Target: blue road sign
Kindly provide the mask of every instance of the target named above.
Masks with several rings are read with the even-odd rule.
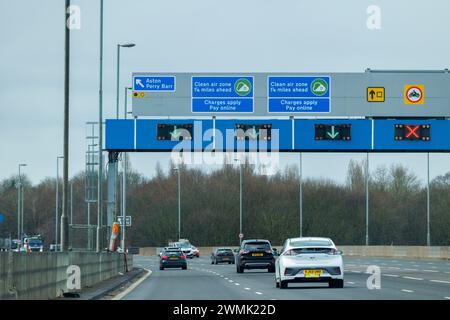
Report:
[[[4,218],[5,219],[4,215],[0,213],[0,223],[4,222]]]
[[[254,80],[252,76],[196,76],[191,78],[192,112],[237,113],[246,113],[253,112],[254,108]]]
[[[257,119],[247,120],[249,119],[241,120],[234,119],[232,120],[215,120],[215,126],[216,130],[215,137],[215,146],[217,150],[238,151],[266,151],[271,150],[288,151],[292,151],[292,120],[267,120]],[[233,133],[231,135],[227,134],[229,132]]]
[[[242,120],[234,119],[196,119],[142,119],[118,120],[106,120],[106,150],[131,151],[168,152],[173,150],[200,151],[208,151],[212,150],[223,151],[259,151],[263,150],[280,151],[309,152],[333,151],[340,152],[381,152],[385,151],[426,152],[450,152],[450,120],[403,119],[399,120],[341,119],[296,119],[292,120],[270,119],[246,119]]]
[[[190,151],[201,151],[213,144],[213,135],[212,131],[213,125],[213,120],[195,120],[191,119],[179,120],[171,120],[160,119],[156,120],[136,120],[136,150],[163,151],[181,150]]]
[[[402,119],[400,120],[374,120],[374,149],[379,150],[389,150],[394,151],[398,150],[419,151],[450,151],[450,120],[432,120]],[[399,124],[409,128],[405,132],[405,139],[395,139],[395,129]],[[428,140],[422,140],[419,131],[421,125],[429,125],[429,134],[427,134]]]
[[[174,92],[176,89],[176,83],[175,76],[160,76],[157,75],[153,76],[133,76],[133,90],[136,91],[161,92]]]
[[[372,149],[372,120],[354,120],[332,119],[317,119],[311,120],[303,119],[299,119],[294,121],[294,150],[301,150],[312,151],[319,150],[337,150],[335,151],[344,150],[349,151],[368,150]],[[336,140],[330,139],[326,139],[320,140],[316,139],[316,125],[324,125],[332,129],[340,125],[350,125],[350,131],[349,129],[350,139],[348,140],[340,140],[338,136],[335,136]],[[338,134],[330,131],[331,137]]]
[[[330,76],[269,76],[267,86],[268,108],[268,112],[305,113],[311,112],[318,113],[325,113],[330,112]]]

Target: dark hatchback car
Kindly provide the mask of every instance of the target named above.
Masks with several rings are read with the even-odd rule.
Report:
[[[252,240],[244,240],[241,245],[240,249],[236,256],[236,268],[238,273],[242,273],[246,269],[268,269],[268,272],[275,273],[275,259],[271,245],[268,240],[263,240],[256,239]]]
[[[186,257],[180,248],[169,248],[171,249],[164,250],[161,255],[160,260],[160,270],[164,270],[166,268],[181,268],[184,270],[188,269],[187,268],[187,264]]]
[[[235,258],[232,249],[228,248],[217,248],[211,255],[211,264],[226,263],[230,264],[234,264],[235,262]]]

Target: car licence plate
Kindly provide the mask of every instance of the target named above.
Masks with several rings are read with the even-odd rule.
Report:
[[[306,278],[319,278],[322,274],[322,270],[304,270],[303,272]]]
[[[252,253],[252,256],[257,257],[263,256],[263,253]]]
[[[178,260],[178,258],[176,257],[171,257],[168,259],[173,260]]]
[[[229,258],[228,257],[224,257],[223,260],[229,260]]]

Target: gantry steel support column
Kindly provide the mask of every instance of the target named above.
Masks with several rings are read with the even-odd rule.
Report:
[[[112,225],[116,218],[116,207],[115,203],[116,199],[116,171],[118,164],[118,157],[119,153],[114,151],[108,152],[108,170],[107,185],[108,191],[107,189],[108,194],[107,205],[107,239],[109,240],[111,233]]]

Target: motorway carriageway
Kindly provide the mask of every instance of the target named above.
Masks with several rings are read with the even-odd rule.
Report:
[[[327,284],[289,284],[288,290],[275,288],[274,274],[263,270],[247,270],[242,274],[237,274],[235,265],[221,264],[211,266],[209,257],[188,259],[188,270],[172,269],[159,270],[159,257],[134,256],[134,265],[153,271],[145,280],[123,297],[122,299],[141,300],[252,300],[329,299],[390,299],[413,300],[423,299],[444,300],[450,300],[450,261],[440,260],[416,260],[389,258],[344,257],[345,287],[341,289],[330,289]],[[381,269],[381,289],[368,290],[366,283],[369,276],[366,272],[369,265],[378,265]]]

